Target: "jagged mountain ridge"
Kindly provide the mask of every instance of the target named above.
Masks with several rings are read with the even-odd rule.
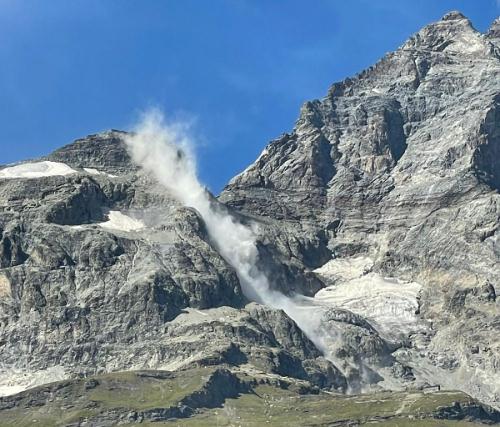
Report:
[[[498,231],[500,212],[498,191],[500,172],[499,101],[500,97],[499,20],[485,36],[478,33],[461,13],[451,13],[420,31],[395,52],[352,79],[334,84],[325,99],[305,104],[294,130],[271,143],[255,163],[229,183],[219,198],[245,221],[259,222],[261,267],[273,276],[273,286],[286,293],[298,292],[313,296],[326,285],[318,301],[334,301],[325,326],[339,333],[337,364],[327,360],[284,313],[246,302],[233,268],[214,250],[198,213],[180,206],[168,193],[131,163],[119,131],[90,136],[52,153],[44,161],[64,163],[75,173],[28,179],[20,178],[0,179],[1,270],[0,275],[0,380],[7,392],[52,379],[127,369],[176,369],[201,365],[224,364],[249,372],[260,372],[307,381],[315,386],[343,391],[360,380],[387,388],[415,387],[432,380],[448,388],[458,388],[498,406],[500,345],[494,333],[500,328],[499,307],[495,297],[500,277]],[[395,311],[389,317],[372,309],[382,302]],[[360,292],[347,301],[341,290]],[[359,366],[371,370],[365,379]]]
[[[334,257],[370,256],[375,272],[426,284],[420,294],[420,316],[439,326],[426,351],[442,365],[456,369],[480,365],[486,378],[498,370],[499,346],[490,331],[499,329],[498,305],[493,304],[500,277],[499,248],[498,244],[500,155],[500,78],[498,32],[498,19],[486,35],[479,34],[462,14],[453,12],[414,35],[400,48],[355,77],[333,85],[323,100],[306,103],[293,131],[272,142],[253,165],[232,180],[220,196],[222,201],[244,212],[279,219],[283,228],[287,225],[298,234],[315,239],[320,235],[324,251],[330,250]],[[492,388],[484,394],[498,396],[498,382],[493,380]],[[475,350],[480,347],[486,350],[484,356]],[[310,229],[302,230],[305,222]]]

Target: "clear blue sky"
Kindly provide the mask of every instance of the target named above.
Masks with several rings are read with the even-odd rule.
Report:
[[[201,145],[197,148],[201,178],[216,192],[233,176],[252,162],[269,140],[292,128],[301,104],[306,100],[322,97],[330,84],[355,73],[372,64],[385,53],[395,49],[410,35],[427,23],[437,20],[448,11],[458,9],[469,17],[477,29],[485,31],[500,11],[500,0],[175,0],[0,0],[0,163],[7,163],[44,154],[81,136],[110,128],[129,129],[141,112],[151,106],[160,107],[169,115],[194,118]]]

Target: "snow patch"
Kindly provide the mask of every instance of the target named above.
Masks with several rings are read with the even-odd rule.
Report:
[[[5,168],[0,171],[0,178],[8,179],[21,178],[37,178],[51,176],[64,176],[78,172],[69,166],[63,163],[48,161],[41,161],[43,162],[27,163]]]
[[[133,231],[145,228],[145,224],[141,221],[126,215],[119,211],[110,211],[108,215],[108,221],[97,224],[100,226],[107,229],[123,231]]]
[[[369,257],[358,257],[334,259],[314,271],[327,283],[333,284],[321,290],[315,295],[314,302],[320,305],[346,309],[371,321],[383,335],[393,338],[422,329],[422,323],[416,314],[418,310],[418,295],[421,289],[421,284],[414,282],[406,282],[393,278],[384,277],[377,273],[370,271],[374,263]]]
[[[420,320],[416,314],[418,310],[418,294],[422,286],[415,282],[406,283],[396,279],[383,277],[376,273],[369,273],[364,276],[347,281],[338,285],[330,286],[319,291],[315,296],[315,301],[324,305],[346,309],[375,323],[382,334],[394,337],[402,334],[406,334],[421,329]]]
[[[36,386],[66,379],[68,377],[63,366],[55,366],[47,369],[34,372],[27,372],[23,370],[18,370],[0,371],[0,396],[5,396],[12,395]]]
[[[104,172],[98,170],[93,168],[83,168],[84,171],[92,175],[102,175],[107,176],[113,178],[117,177],[117,175],[114,175]]]

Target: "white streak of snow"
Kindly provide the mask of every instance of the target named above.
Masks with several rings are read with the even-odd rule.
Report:
[[[113,178],[117,177],[117,175],[114,175],[104,172],[98,170],[93,168],[83,168],[84,171],[92,175],[104,175]]]

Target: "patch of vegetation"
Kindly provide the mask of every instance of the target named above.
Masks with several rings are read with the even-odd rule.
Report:
[[[0,397],[0,426],[52,426],[65,425],[85,419],[92,419],[104,413],[127,413],[131,411],[137,412],[157,408],[176,407],[182,399],[201,389],[213,373],[215,369],[193,369],[189,373],[177,375],[164,371],[121,372],[101,375],[93,378],[59,382],[35,388],[14,396]]]
[[[471,426],[484,424],[463,421],[433,419],[438,408],[471,403],[472,399],[463,393],[455,393],[438,392],[426,394],[422,392],[393,393],[389,392],[352,396],[346,396],[325,394],[297,396],[288,394],[282,390],[266,386],[255,387],[255,394],[246,394],[237,399],[227,399],[223,408],[212,409],[190,418],[168,422],[164,424],[186,427],[194,427],[211,425],[223,427],[228,426],[254,427],[266,425],[271,426],[285,426],[289,427],[308,426],[381,424],[396,427]]]
[[[281,388],[278,384],[263,384],[253,378],[243,375],[236,376],[228,371],[214,368],[202,368],[173,373],[162,371],[125,372],[102,375],[92,378],[61,382],[32,389],[14,396],[0,398],[0,426],[61,426],[85,420],[93,422],[101,426],[125,425],[162,426],[239,426],[243,427],[272,426],[349,426],[369,424],[379,424],[392,427],[446,427],[450,426],[462,427],[478,425],[480,420],[491,420],[500,414],[488,414],[483,407],[466,394],[446,391],[427,393],[420,391],[396,392],[384,392],[350,396],[327,393],[298,395],[296,387]]]
[[[104,375],[99,381],[99,385],[89,393],[88,398],[92,401],[98,403],[100,407],[108,409],[124,407],[138,411],[156,408],[163,408],[177,405],[182,399],[200,389],[213,372],[213,370],[200,370],[191,370],[190,375],[172,375],[168,378],[156,377],[144,373],[140,374],[130,372]]]

